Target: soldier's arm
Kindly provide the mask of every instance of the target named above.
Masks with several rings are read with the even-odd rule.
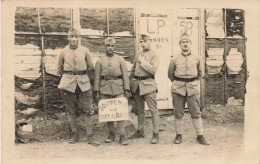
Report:
[[[129,82],[128,73],[127,66],[125,61],[121,56],[120,61],[120,67],[121,71],[124,84],[124,90],[130,90]]]
[[[200,57],[198,57],[198,61],[197,68],[198,72],[197,79],[200,79],[202,76],[202,61]]]
[[[136,66],[136,62],[137,58],[136,57],[133,63],[132,68],[131,70],[129,79],[131,80],[134,76]]]
[[[174,79],[174,74],[176,67],[176,65],[174,63],[174,59],[171,59],[169,64],[168,71],[168,77],[172,82]]]
[[[87,64],[87,70],[89,71],[93,71],[94,69],[94,65],[92,59],[91,59],[89,50],[87,50],[85,59]]]
[[[146,71],[153,75],[155,74],[158,69],[159,65],[159,56],[158,54],[154,54],[154,55],[150,63],[148,61],[144,60],[141,62],[140,66]]]
[[[94,89],[95,91],[99,91],[100,89],[100,81],[101,71],[100,58],[96,63],[95,68],[95,72],[94,85]]]
[[[57,73],[58,75],[62,75],[64,71],[63,69],[64,63],[64,55],[65,54],[61,53],[60,54],[57,65]]]

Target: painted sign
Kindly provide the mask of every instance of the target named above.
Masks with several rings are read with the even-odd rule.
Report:
[[[156,74],[155,75],[155,79],[158,86],[157,103],[158,101],[158,109],[167,109],[171,108],[172,105],[170,95],[171,97],[170,89],[171,83],[167,75],[168,66],[172,55],[172,36],[171,13],[170,11],[162,10],[150,10],[144,11],[146,10],[141,10],[139,14],[139,34],[147,34],[151,36],[152,48],[156,50],[160,56],[160,64]],[[146,104],[146,108],[147,110],[147,106]],[[139,49],[141,50],[140,46]]]
[[[101,99],[98,104],[99,110],[99,122],[117,121],[124,120],[129,120],[128,103],[127,99],[124,97],[120,97],[122,98],[106,99]]]
[[[179,9],[181,10],[176,10],[176,13],[174,13],[174,17],[173,19],[174,23],[173,24],[173,54],[174,56],[180,53],[181,51],[179,44],[179,40],[181,35],[184,33],[188,34],[190,38],[192,43],[191,48],[191,53],[193,54],[200,55],[199,52],[199,38],[200,34],[199,27],[199,9]]]

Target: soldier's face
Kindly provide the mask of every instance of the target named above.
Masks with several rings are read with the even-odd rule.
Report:
[[[143,50],[144,49],[149,49],[151,46],[151,41],[147,38],[140,38],[140,44]]]
[[[190,51],[191,43],[191,41],[189,40],[184,40],[180,41],[180,46],[183,52],[184,51],[185,52]]]
[[[69,42],[70,46],[75,47],[77,47],[79,43],[80,37],[79,35],[71,34],[69,34],[68,37]]]
[[[105,44],[106,52],[109,56],[110,55],[114,53],[115,45],[116,44]]]

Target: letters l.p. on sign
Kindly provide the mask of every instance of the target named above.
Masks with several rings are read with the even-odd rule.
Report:
[[[127,99],[125,97],[121,97],[121,98],[108,99],[104,99],[100,100],[98,104],[99,110],[99,122],[117,121],[124,120],[129,120],[128,103]]]

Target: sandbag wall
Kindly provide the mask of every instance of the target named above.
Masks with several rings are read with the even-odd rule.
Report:
[[[205,9],[205,33],[206,37],[205,42],[205,73],[206,77],[205,82],[205,98],[206,104],[221,104],[240,105],[244,105],[245,92],[245,88],[247,77],[247,70],[245,48],[245,41],[246,41],[244,29],[244,11],[239,9]]]

